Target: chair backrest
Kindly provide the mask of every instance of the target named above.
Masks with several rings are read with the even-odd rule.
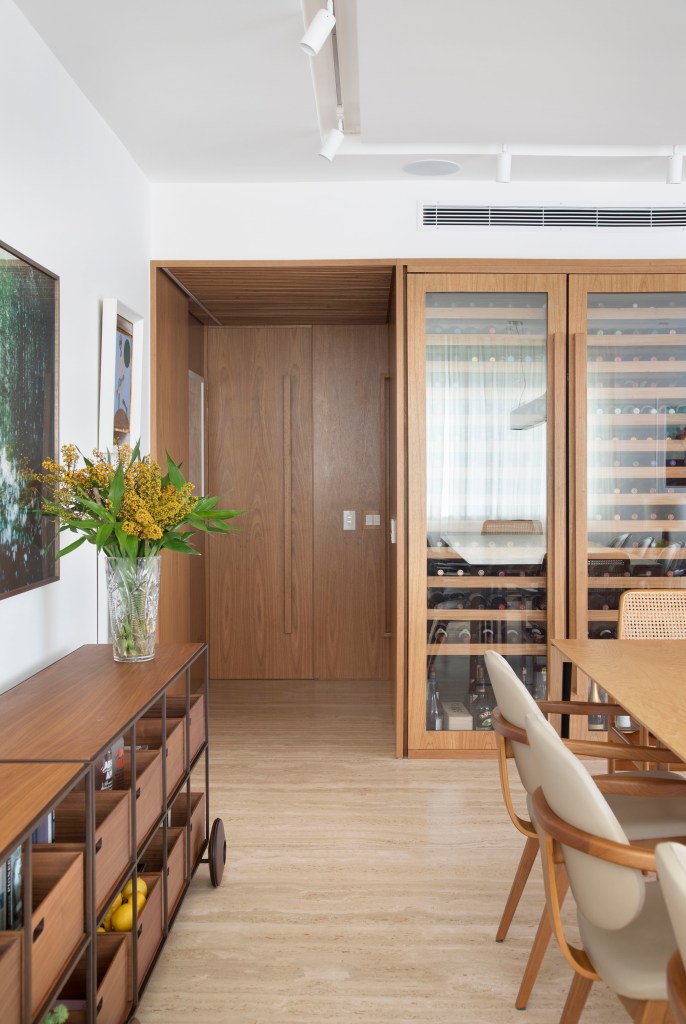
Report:
[[[673,842],[659,843],[655,851],[658,874],[668,912],[682,960],[686,963],[686,849],[683,845]]]
[[[551,725],[541,715],[529,715],[525,721],[530,746],[536,761],[545,800],[554,813],[565,822],[593,835],[618,843],[628,844],[627,837],[612,810],[577,757],[566,748]],[[570,884],[578,909],[585,918],[598,927],[609,930],[621,929],[633,921],[642,908],[645,897],[645,882],[641,871],[608,862],[570,847],[562,845],[564,860]]]
[[[534,520],[518,519],[516,520],[506,519],[500,520],[487,520],[483,522],[481,531],[482,535],[487,534],[542,534],[543,530],[542,521]]]
[[[675,1024],[683,1024],[686,1020],[686,924],[686,850],[681,844],[670,842],[658,844],[655,851],[658,874],[671,924],[676,938],[677,949],[670,960],[667,971],[667,984],[670,1002]]]
[[[528,714],[543,716],[533,698],[504,657],[495,651],[486,651],[485,662],[489,678],[492,685],[497,705],[505,719],[513,725],[526,730],[526,719]],[[536,763],[529,746],[512,741],[512,750],[519,775],[526,790],[531,795],[540,784]]]
[[[618,639],[686,639],[686,590],[646,590],[627,590],[620,596],[618,628]]]

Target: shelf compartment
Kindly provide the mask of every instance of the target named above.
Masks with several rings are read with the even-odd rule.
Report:
[[[534,576],[524,576],[519,575],[506,577],[476,576],[427,576],[427,586],[433,589],[472,589],[495,588],[500,589],[525,587],[528,589],[545,588],[547,583],[546,577],[538,575]]]
[[[203,791],[190,793],[191,809],[191,862],[189,874],[191,874],[198,862],[203,850],[206,837],[205,830],[206,823],[205,808],[205,795]],[[171,827],[187,826],[187,794],[184,790],[178,796],[171,809]]]
[[[96,1010],[97,1024],[121,1024],[128,1018],[132,1005],[131,980],[131,933],[98,933],[97,938],[96,956],[97,964],[96,973],[97,977]],[[69,1024],[87,1024],[86,983],[86,957],[82,957],[55,1002],[65,1004],[69,1012]]]
[[[137,925],[138,978],[138,987],[139,991],[162,940],[163,928],[162,876],[160,872],[138,875],[144,879],[148,887],[148,893],[146,903],[138,916]]]
[[[180,718],[172,716],[167,718],[166,727],[167,738],[166,745],[166,775],[167,793],[171,793],[180,782],[185,770],[185,715]],[[162,749],[161,718],[141,718],[136,725],[136,741],[138,746],[145,745],[153,749]]]
[[[190,728],[189,757],[191,763],[205,740],[205,708],[204,693],[190,693]],[[177,695],[167,695],[167,719],[185,719],[186,709],[186,701],[185,696]],[[155,705],[145,713],[144,719],[161,718],[161,705]]]
[[[62,850],[55,844],[49,848],[34,848],[32,855],[32,890],[33,904],[31,922],[33,936],[32,959],[32,1017],[37,1012],[61,972],[68,963],[84,937],[85,925],[84,890],[84,853],[73,850]]]
[[[21,972],[22,968],[22,945],[20,933],[0,933],[0,1004],[2,1008],[2,1016],[3,1024],[21,1024],[22,1016],[21,996],[22,990]]]
[[[136,806],[137,843],[139,847],[161,816],[163,807],[162,766],[161,750],[136,751],[137,778],[133,790]],[[124,773],[124,789],[132,789],[130,752],[125,753]]]
[[[183,891],[186,874],[185,868],[186,834],[186,827],[175,827],[167,829],[167,896],[169,917],[171,917],[179,902]],[[139,873],[161,873],[163,869],[163,849],[164,837],[163,830],[159,829],[150,843],[138,865]]]
[[[95,791],[96,908],[99,915],[104,908],[115,884],[120,878],[131,858],[131,827],[130,794],[127,790]],[[76,793],[69,793],[57,806],[55,816],[55,838],[58,843],[85,843],[85,830],[83,796]]]

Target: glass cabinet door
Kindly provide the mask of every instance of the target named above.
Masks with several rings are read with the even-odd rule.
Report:
[[[686,276],[668,276],[632,278],[572,277],[570,284],[571,337],[574,382],[571,426],[577,470],[576,493],[574,502],[575,564],[570,575],[571,636],[602,639],[616,637],[620,593],[627,589],[683,587],[686,583],[686,517],[683,504],[686,491]]]
[[[547,639],[563,630],[564,509],[560,501],[555,523],[555,477],[564,478],[564,439],[561,459],[555,457],[555,416],[564,418],[564,310],[562,289],[555,278],[416,275],[410,279],[409,465],[411,541],[409,752],[487,748],[493,744],[491,718],[494,700],[483,656],[491,648],[500,651],[538,699],[547,693]],[[558,601],[551,601],[552,582],[561,588]]]

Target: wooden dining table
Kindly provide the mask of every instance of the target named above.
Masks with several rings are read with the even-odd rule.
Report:
[[[681,760],[686,760],[686,640],[586,640],[558,639],[551,641],[549,675],[552,699],[562,695],[563,665],[570,662],[577,670],[571,695],[573,699],[588,700],[588,680],[593,679],[619,705]]]

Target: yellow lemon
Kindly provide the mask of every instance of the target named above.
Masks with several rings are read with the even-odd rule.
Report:
[[[129,879],[122,890],[121,895],[124,901],[129,900],[133,890],[133,880]],[[147,896],[148,890],[147,884],[143,878],[139,877],[137,879],[137,892]]]
[[[123,902],[121,894],[118,894],[108,909],[102,923],[103,928],[107,931],[111,931],[111,919],[114,912],[121,906]]]
[[[106,931],[105,927],[103,927],[102,925],[97,928],[98,933],[105,933]]]
[[[111,917],[111,926],[112,930],[118,932],[131,931],[133,922],[133,907],[131,903],[125,903],[118,908]]]

